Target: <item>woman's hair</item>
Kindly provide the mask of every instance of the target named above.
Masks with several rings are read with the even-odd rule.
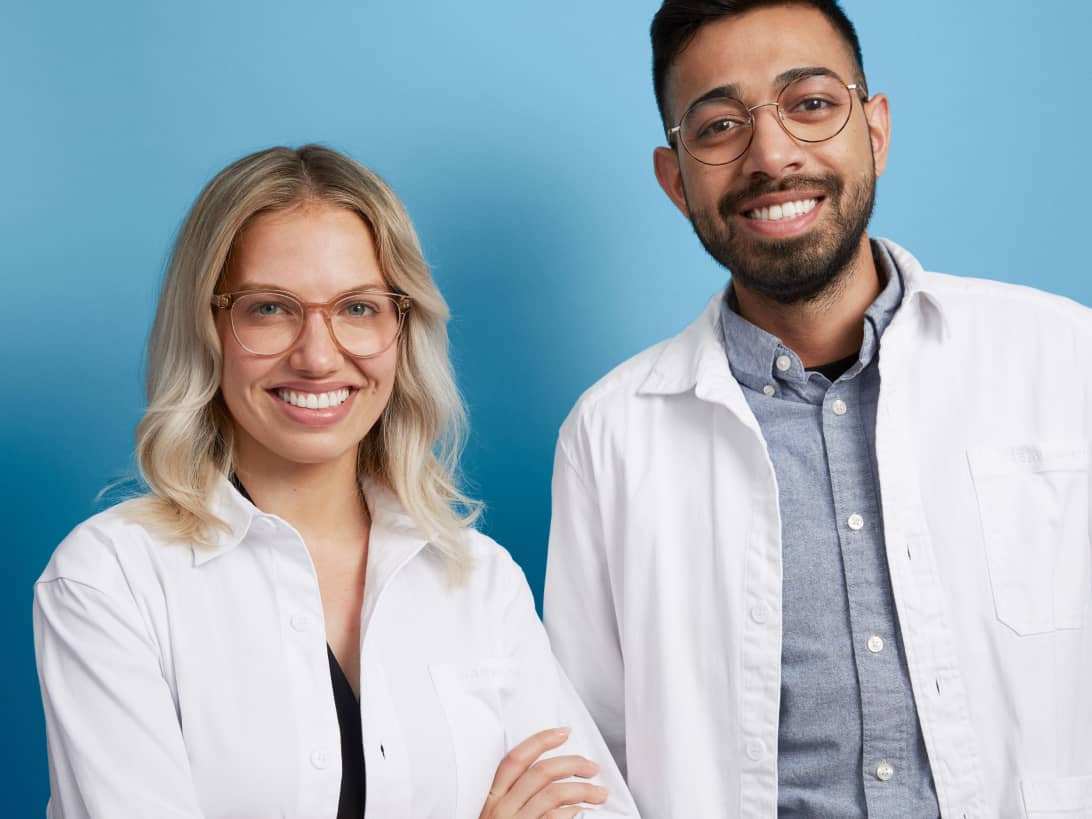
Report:
[[[174,537],[207,546],[215,529],[226,525],[210,510],[210,493],[217,479],[233,472],[232,424],[220,392],[222,352],[210,302],[227,269],[234,242],[257,215],[310,203],[324,203],[358,213],[371,231],[386,284],[413,299],[398,341],[398,363],[392,394],[384,412],[359,446],[358,476],[371,478],[394,492],[415,522],[427,533],[432,546],[447,558],[455,579],[462,576],[468,564],[462,531],[476,519],[481,506],[460,493],[455,474],[466,418],[449,363],[446,325],[450,313],[430,274],[408,214],[392,190],[378,176],[346,156],[323,146],[309,145],[296,150],[280,146],[251,154],[226,167],[203,189],[183,223],[170,260],[148,346],[146,411],[136,431],[136,453],[142,476],[152,492],[132,508],[140,520]]]

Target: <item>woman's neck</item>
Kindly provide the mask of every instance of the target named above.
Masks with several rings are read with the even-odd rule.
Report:
[[[281,517],[298,530],[310,547],[340,542],[359,543],[370,527],[370,516],[362,495],[357,474],[355,453],[331,462],[319,464],[299,464],[276,459],[249,456],[243,446],[236,454],[235,473],[256,506],[265,512]]]

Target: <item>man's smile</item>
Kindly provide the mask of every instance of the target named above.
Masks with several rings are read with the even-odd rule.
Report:
[[[797,234],[811,227],[817,221],[827,198],[818,192],[797,190],[769,194],[744,201],[736,212],[738,217],[742,217],[743,229],[749,233],[772,239],[783,239]]]

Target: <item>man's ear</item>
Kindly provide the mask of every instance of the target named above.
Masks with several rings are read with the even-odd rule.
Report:
[[[871,145],[877,176],[881,176],[886,166],[890,144],[891,134],[891,128],[888,99],[885,94],[876,94],[863,104],[865,114],[868,125]]]
[[[676,151],[670,148],[661,146],[656,148],[653,155],[655,175],[659,184],[669,198],[686,218],[690,218],[685,196],[678,155]]]

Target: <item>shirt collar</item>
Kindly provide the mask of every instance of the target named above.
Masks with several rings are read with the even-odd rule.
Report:
[[[395,494],[373,478],[362,478],[361,484],[372,522],[372,531],[369,546],[369,570],[374,562],[380,571],[400,565],[426,545],[428,538],[406,512]],[[210,512],[226,525],[214,530],[211,543],[202,546],[192,545],[194,565],[200,566],[221,555],[234,549],[250,538],[260,537],[260,520],[273,531],[277,527],[285,527],[294,532],[294,528],[280,517],[263,512],[239,492],[226,476],[218,475],[211,491],[209,504]]]
[[[678,335],[662,343],[654,364],[638,389],[640,395],[662,395],[679,394],[692,390],[701,398],[719,401],[744,419],[751,416],[742,392],[728,365],[720,322],[725,291],[721,290],[708,302],[702,314]],[[909,252],[890,240],[879,238],[872,241],[881,245],[889,254],[902,279],[903,291],[899,314],[907,313],[912,307],[921,313],[923,332],[932,333],[943,339],[949,332],[941,300],[931,286],[931,276]]]
[[[777,381],[801,385],[807,382],[809,374],[799,357],[778,338],[748,321],[739,314],[734,289],[729,284],[722,303],[720,319],[720,327],[730,367],[738,381],[752,390],[770,392]],[[864,313],[862,343],[858,356],[859,366],[855,364],[847,373],[851,376],[870,364],[877,352],[880,338],[900,306],[904,288],[900,270],[886,247],[878,242],[872,242],[872,249],[879,273],[886,285]]]

